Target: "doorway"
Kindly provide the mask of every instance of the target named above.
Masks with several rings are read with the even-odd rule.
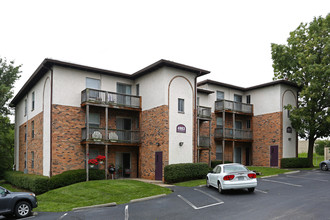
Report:
[[[249,166],[250,164],[250,148],[248,147],[246,147],[246,156],[245,154],[246,158],[245,156],[246,164],[244,165]]]
[[[274,166],[277,167],[278,165],[278,146],[276,145],[274,146],[270,146],[270,166]]]
[[[131,154],[129,153],[116,153],[116,166],[115,164],[116,172],[116,176],[117,178],[122,177],[128,178],[131,177]]]
[[[162,156],[162,152],[156,152],[155,155],[155,180],[162,180],[162,173],[163,165],[162,158],[163,160]]]
[[[234,163],[241,163],[241,147],[235,147],[234,150]]]

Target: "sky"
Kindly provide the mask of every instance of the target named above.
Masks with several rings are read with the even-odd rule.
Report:
[[[203,69],[211,71],[208,75],[199,78],[199,81],[209,79],[244,87],[252,86],[272,81],[273,73],[271,54],[271,43],[285,44],[290,32],[295,30],[301,22],[308,23],[312,21],[314,17],[325,17],[330,11],[330,0],[252,0],[234,0],[230,1],[214,0],[197,1],[193,0],[168,0],[164,1],[152,0],[127,0],[117,1],[109,0],[105,1],[99,0],[90,1],[78,0],[35,1],[0,0],[0,57],[15,61],[16,65],[22,64],[21,71],[21,78],[15,83],[14,94],[16,94],[45,58],[50,58],[119,72],[131,74],[161,59],[165,59]]]

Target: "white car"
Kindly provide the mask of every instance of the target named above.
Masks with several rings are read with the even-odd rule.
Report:
[[[257,182],[256,173],[249,170],[243,165],[236,163],[231,163],[229,164],[222,164],[218,165],[214,168],[212,173],[208,173],[206,181],[208,187],[212,186],[218,189],[219,193],[223,193],[223,190],[236,189],[242,189],[247,188],[249,192],[254,192],[256,185],[257,187]]]

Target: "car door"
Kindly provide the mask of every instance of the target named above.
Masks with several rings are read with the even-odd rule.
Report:
[[[0,213],[5,212],[9,210],[9,206],[11,197],[10,194],[7,194],[5,189],[1,187],[0,188]]]
[[[217,180],[219,175],[221,171],[221,167],[220,166],[216,166],[214,170],[213,169],[214,173],[213,172],[211,176],[210,177],[210,182],[212,186],[217,186]]]

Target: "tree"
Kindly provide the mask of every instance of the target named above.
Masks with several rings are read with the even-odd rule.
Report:
[[[274,73],[274,79],[285,79],[297,83],[301,88],[298,100],[298,108],[289,105],[285,107],[291,111],[290,118],[293,128],[295,128],[301,138],[308,139],[308,157],[309,165],[313,167],[313,148],[316,139],[326,137],[330,135],[330,118],[329,114],[330,96],[330,39],[329,35],[330,29],[330,13],[325,18],[319,17],[308,24],[301,23],[296,30],[290,33],[290,37],[287,40],[287,45],[271,44]]]
[[[6,62],[8,60],[0,58],[0,162],[1,160],[0,167],[0,177],[4,170],[12,169],[12,167],[14,156],[14,125],[10,123],[8,116],[11,112],[7,102],[13,97],[13,91],[12,91],[15,81],[19,78],[20,70],[21,65],[15,67],[13,61]]]
[[[324,148],[326,147],[330,147],[330,140],[316,140],[315,145],[315,152],[318,154],[323,156],[324,154]]]

